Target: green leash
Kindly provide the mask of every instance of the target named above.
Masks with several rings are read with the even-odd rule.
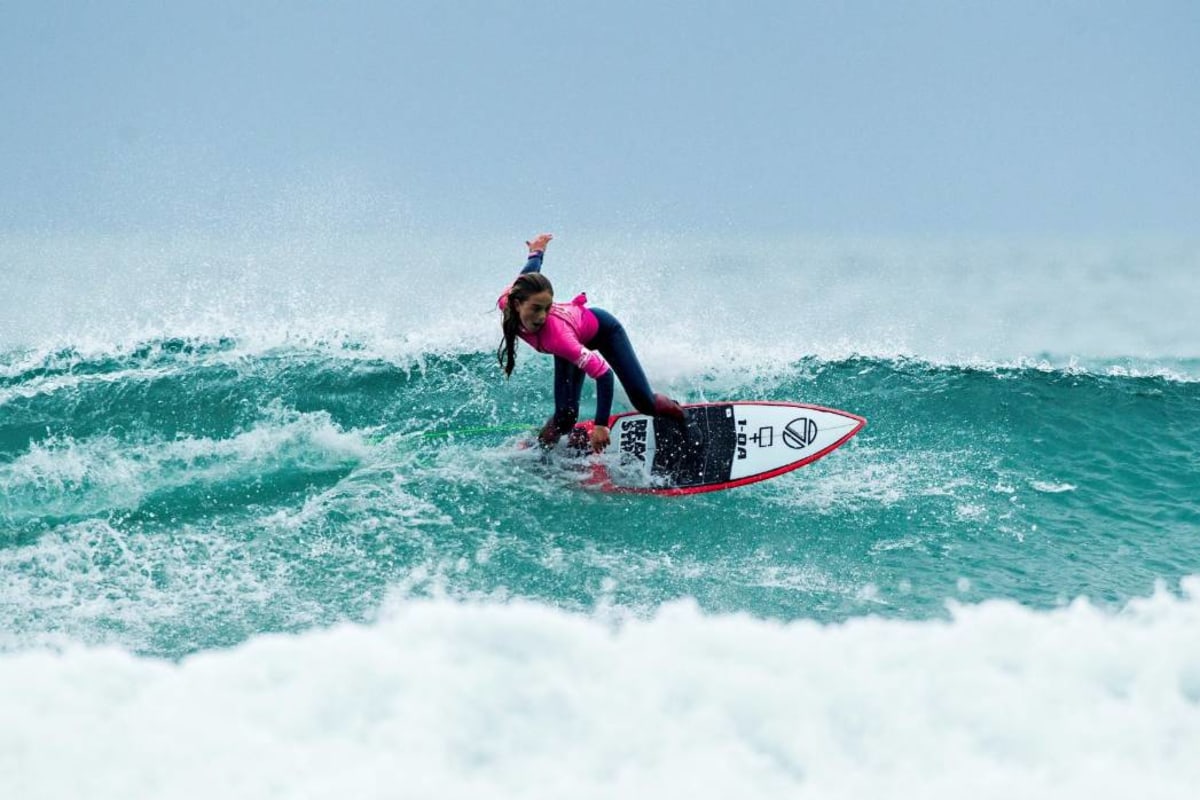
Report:
[[[423,432],[418,435],[406,437],[411,439],[432,440],[446,439],[454,437],[465,437],[478,436],[501,433],[524,432],[535,433],[539,428],[529,423],[512,423],[502,425],[469,427],[439,431],[429,431]],[[375,433],[363,437],[369,444],[378,444],[387,438],[389,434]]]
[[[501,425],[463,428],[444,431],[433,431],[421,433],[422,438],[430,439],[445,438],[456,436],[469,436],[508,432],[525,431],[532,432],[538,429],[534,426],[527,424],[516,423]]]

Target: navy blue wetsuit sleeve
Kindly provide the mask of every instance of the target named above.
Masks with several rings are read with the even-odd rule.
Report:
[[[611,413],[614,390],[614,372],[611,368],[596,379],[597,388],[596,411],[594,421],[596,425],[607,426]]]
[[[528,259],[520,274],[524,274],[532,272],[540,272],[544,255],[544,251],[534,251],[529,254]]]

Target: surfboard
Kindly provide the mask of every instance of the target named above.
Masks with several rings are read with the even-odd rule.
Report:
[[[758,401],[682,405],[688,424],[686,430],[677,421],[630,412],[610,418],[611,444],[605,454],[596,459],[589,484],[605,491],[679,495],[723,490],[773,478],[817,461],[844,444],[866,426],[866,419],[849,412],[801,403]],[[577,426],[567,445],[584,449],[593,424],[589,422]]]

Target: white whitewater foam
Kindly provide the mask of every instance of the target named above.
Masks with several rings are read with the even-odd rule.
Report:
[[[688,602],[664,607],[654,618],[613,623],[526,603],[462,604],[443,600],[399,601],[372,626],[345,625],[295,636],[264,636],[227,651],[206,652],[175,663],[141,659],[111,648],[30,651],[0,655],[0,796],[27,799],[71,797],[542,798],[914,797],[931,798],[1192,798],[1200,775],[1200,582],[1192,577],[1180,598],[1163,591],[1111,614],[1082,602],[1040,613],[1006,601],[953,607],[950,621],[907,622],[863,617],[840,625],[767,622],[743,616],[705,616]]]
[[[1015,365],[1050,354],[1055,365],[1104,359],[1103,370],[1198,377],[1177,362],[1200,358],[1200,323],[1192,311],[1200,302],[1200,248],[1189,242],[956,241],[678,236],[623,239],[566,231],[553,243],[544,268],[563,300],[585,289],[594,304],[612,311],[624,322],[648,372],[658,384],[706,375],[771,373],[810,355],[829,362],[857,354],[873,358],[913,357],[934,364]],[[425,353],[487,352],[500,341],[494,299],[523,263],[520,238],[459,241],[404,233],[371,237],[330,232],[272,239],[192,237],[1,237],[0,261],[19,277],[18,289],[0,299],[0,353],[26,347],[37,353],[63,347],[106,353],[163,337],[236,338],[241,353],[306,343],[349,341],[364,345],[355,354],[406,362]]]
[[[1063,482],[1059,483],[1035,480],[1030,483],[1031,487],[1036,491],[1043,493],[1056,494],[1075,491],[1078,488],[1072,484]]]

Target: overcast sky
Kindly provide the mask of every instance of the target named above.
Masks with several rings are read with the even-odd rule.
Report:
[[[453,0],[334,2],[0,2],[0,229],[15,232],[211,229],[280,225],[410,225],[416,230],[497,231],[565,228],[822,233],[1107,235],[1200,233],[1200,1],[1030,2],[457,2]]]

